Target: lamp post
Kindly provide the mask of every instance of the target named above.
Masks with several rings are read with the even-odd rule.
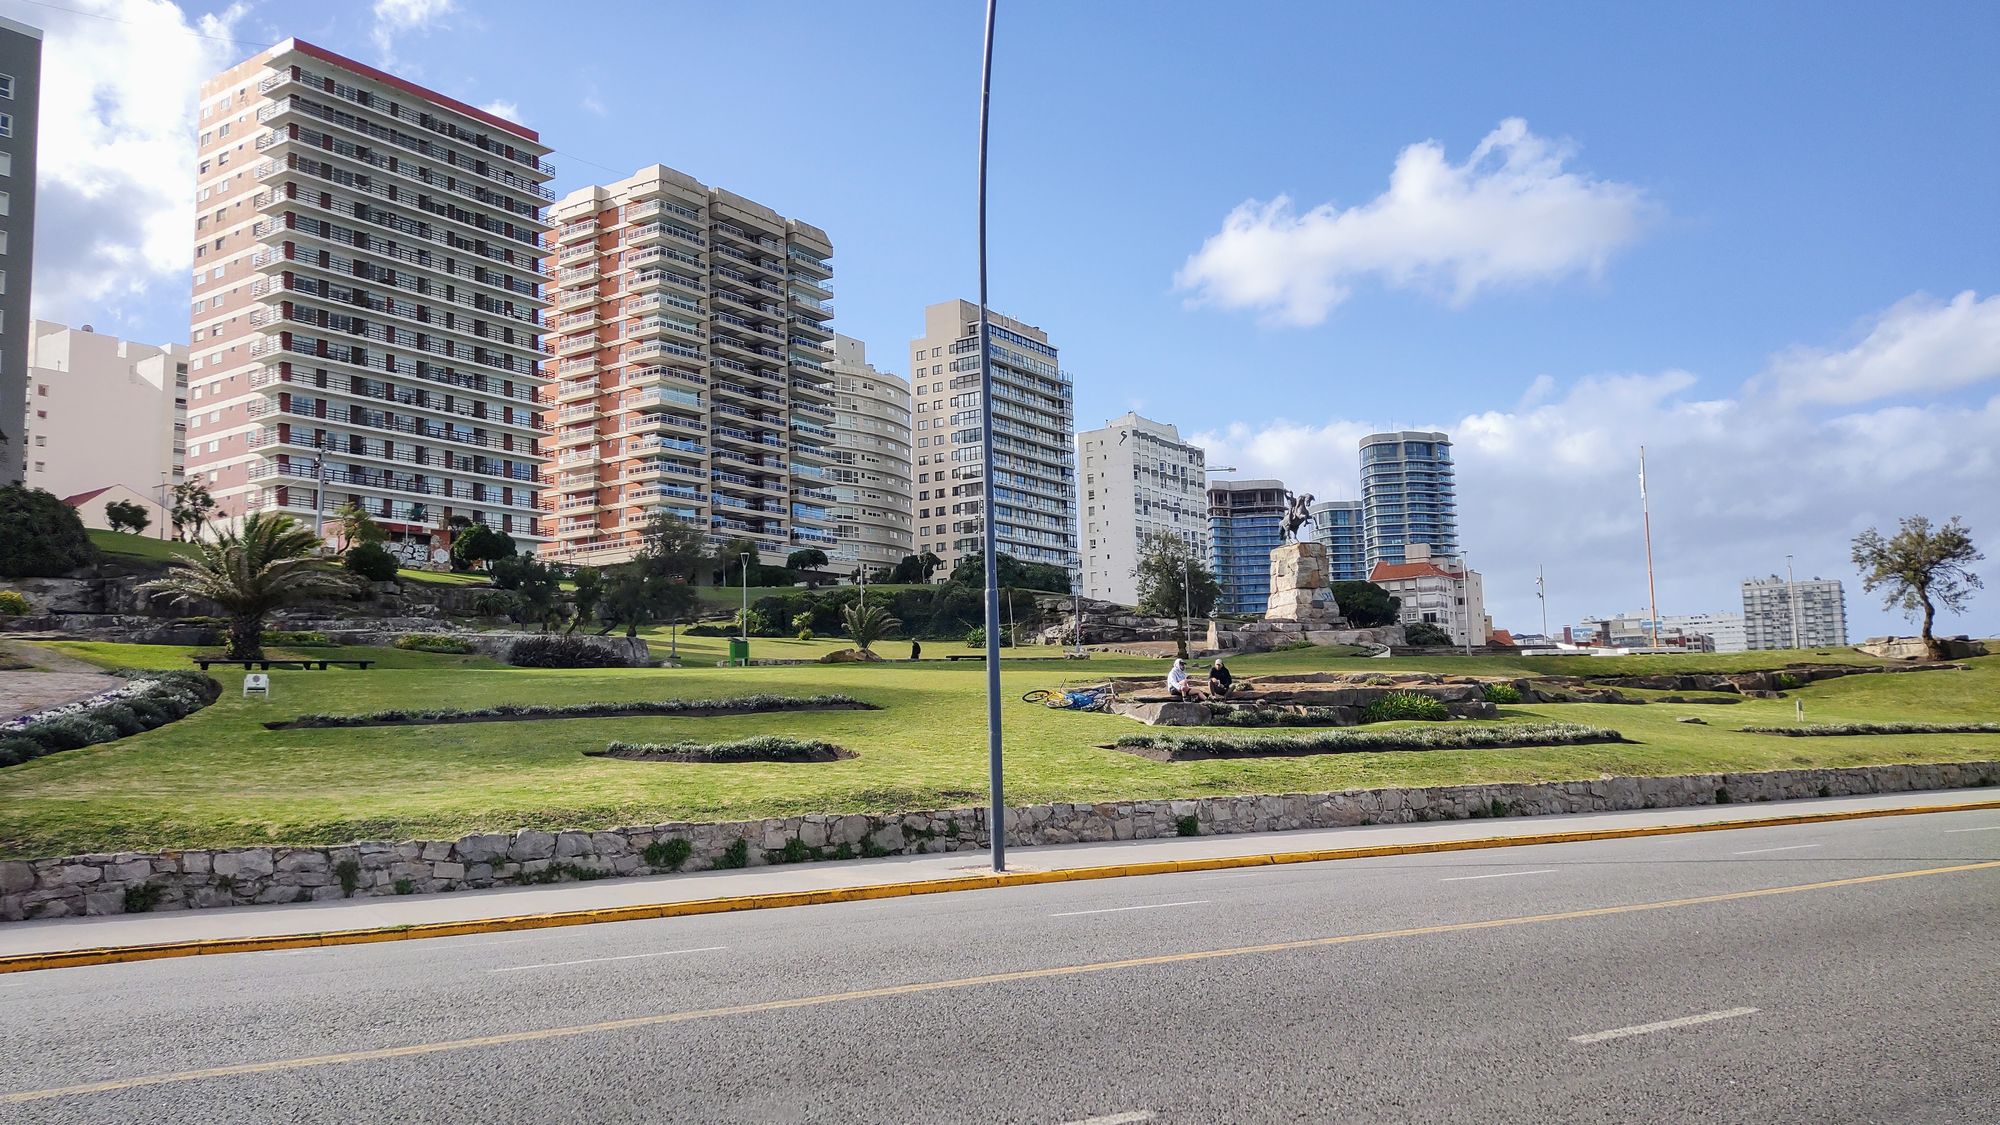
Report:
[[[323,520],[325,475],[324,470],[324,457],[326,445],[326,434],[322,429],[317,435],[315,441],[315,509],[313,530],[316,539],[322,540],[321,546],[323,550]]]
[[[1793,555],[1787,553],[1787,596],[1789,616],[1791,628],[1791,649],[1800,649],[1800,623],[1793,566]]]
[[[1189,624],[1188,619],[1191,615],[1191,609],[1189,589],[1191,581],[1190,566],[1194,545],[1189,544],[1188,551],[1183,560],[1183,584],[1184,602],[1182,646],[1184,650],[1189,649]],[[1230,466],[1209,467],[1204,464],[1203,469],[1204,503],[1206,503],[1206,476],[1210,474],[1236,472],[1238,467]],[[1210,612],[1213,616],[1213,605]],[[1217,582],[1219,587],[1219,576]]]
[[[987,719],[990,800],[989,829],[992,868],[996,873],[1005,871],[1006,814],[1002,772],[1003,758],[1000,715],[999,616],[996,558],[996,526],[993,499],[994,461],[992,381],[987,258],[987,177],[991,76],[997,0],[987,0],[979,111],[977,177],[977,248],[978,270],[982,499],[982,547],[984,577]]]
[[[742,573],[742,606],[739,623],[739,630],[745,645],[745,657],[744,666],[748,666],[747,648],[748,636],[748,568],[750,564],[751,552],[745,551],[741,557]]]

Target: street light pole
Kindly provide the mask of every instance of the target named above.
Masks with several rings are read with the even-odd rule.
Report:
[[[746,655],[744,665],[748,667],[747,645],[748,639],[748,568],[750,564],[751,552],[746,552],[741,556],[742,572],[742,608],[739,623],[739,629],[744,642]]]
[[[324,457],[326,445],[326,435],[323,430],[318,433],[315,443],[315,476],[316,492],[315,497],[314,536],[323,542],[324,479]]]
[[[987,257],[987,175],[991,77],[997,0],[987,0],[979,113],[979,148],[977,164],[977,243],[978,273],[982,496],[982,547],[985,583],[985,642],[990,804],[989,829],[992,868],[996,873],[1005,871],[1006,812],[1003,782],[1003,757],[1000,710],[999,625],[994,494],[993,378],[992,380]]]
[[[1545,583],[1542,566],[1538,563],[1538,570],[1536,582],[1537,588],[1537,595],[1541,610],[1541,634],[1546,642],[1548,635],[1547,610]]]

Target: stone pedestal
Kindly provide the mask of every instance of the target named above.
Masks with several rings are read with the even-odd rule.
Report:
[[[1331,588],[1330,563],[1326,546],[1315,542],[1286,543],[1271,552],[1269,598],[1265,617],[1267,621],[1292,621],[1308,628],[1328,629],[1345,625]]]

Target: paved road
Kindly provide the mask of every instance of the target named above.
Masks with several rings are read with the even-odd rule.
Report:
[[[2000,1118],[2000,812],[1984,811],[1682,836],[1155,877],[431,941],[141,963],[0,977],[0,1121],[1021,1121],[1787,1121],[1991,1122]]]

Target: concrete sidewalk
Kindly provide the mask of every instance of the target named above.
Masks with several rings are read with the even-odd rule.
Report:
[[[922,882],[990,872],[984,852],[825,862],[404,897],[379,897],[331,902],[60,919],[0,924],[0,956],[204,940],[279,937],[332,931],[474,921],[515,916]],[[2000,798],[1992,789],[1960,789],[1753,804],[1313,830],[1111,842],[1009,849],[1009,872],[1115,868],[1127,864],[1209,860],[1349,848],[1400,847],[1470,840],[1538,837],[1556,833],[1614,831],[1921,807],[1977,806]]]

